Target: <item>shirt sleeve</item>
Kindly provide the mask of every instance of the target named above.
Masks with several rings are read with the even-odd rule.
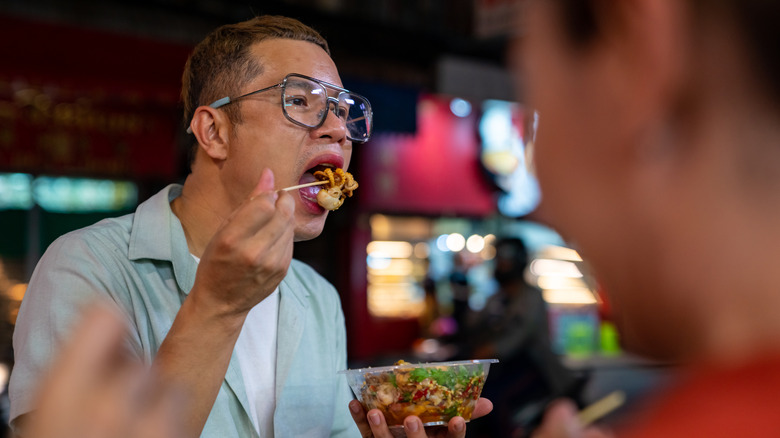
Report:
[[[360,433],[349,411],[348,404],[354,397],[344,374],[338,374],[336,401],[333,428],[331,433],[331,437],[345,438],[352,437],[361,437]],[[338,306],[338,310],[336,318],[336,326],[338,331],[337,342],[337,348],[339,352],[339,357],[338,370],[347,370],[346,328],[344,315],[341,306]]]

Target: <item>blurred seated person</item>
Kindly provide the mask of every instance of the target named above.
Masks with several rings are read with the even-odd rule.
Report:
[[[452,296],[452,316],[457,326],[457,333],[458,339],[463,339],[468,316],[469,316],[469,300],[471,293],[471,286],[468,279],[468,274],[471,264],[463,252],[457,252],[453,258],[453,269],[449,276],[449,280]]]
[[[506,424],[513,411],[522,409],[530,403],[547,403],[552,397],[567,394],[573,390],[576,381],[572,373],[563,366],[559,358],[552,349],[550,340],[546,305],[540,290],[525,282],[524,275],[528,262],[528,251],[521,238],[500,238],[495,245],[496,251],[494,277],[499,286],[497,292],[489,297],[483,310],[474,315],[468,331],[465,352],[468,357],[476,359],[497,358],[500,362],[493,365],[483,394],[495,403],[497,420]],[[509,426],[503,423],[499,432],[504,433]]]
[[[426,275],[419,284],[424,293],[424,309],[421,313],[418,319],[420,325],[421,335],[428,337],[437,335],[431,331],[433,323],[440,317],[440,311],[436,288],[436,282],[430,273],[430,260],[426,258],[424,262],[426,270]]]

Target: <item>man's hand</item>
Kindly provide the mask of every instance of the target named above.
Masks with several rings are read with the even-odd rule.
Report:
[[[419,417],[411,416],[404,419],[404,428],[405,436],[409,438],[424,438],[428,437],[447,438],[464,438],[466,433],[466,424],[464,419],[458,416],[451,419],[446,427],[442,426],[424,428]],[[360,431],[363,438],[391,438],[395,436],[390,430],[381,411],[373,409],[366,414],[362,406],[356,399],[349,403],[349,408],[353,418]],[[479,398],[471,418],[473,419],[489,414],[493,407],[492,402],[484,398]]]
[[[551,403],[547,410],[543,422],[532,434],[532,438],[613,438],[614,435],[594,426],[584,427],[577,417],[577,413],[576,406],[569,400],[561,399]]]
[[[259,182],[247,200],[235,210],[213,237],[205,250],[198,269],[196,284],[193,290],[202,300],[204,292],[209,307],[227,315],[243,315],[274,291],[286,274],[292,259],[294,231],[294,200],[288,193],[274,191],[274,177],[271,169],[264,169]]]
[[[210,240],[203,253],[192,289],[179,310],[169,332],[160,347],[154,361],[157,371],[165,381],[175,382],[187,391],[182,410],[185,421],[183,437],[195,438],[200,436],[224,380],[234,348],[247,314],[253,307],[272,293],[285,276],[292,260],[294,229],[294,201],[290,194],[275,192],[273,173],[267,168],[249,197],[233,211]]]

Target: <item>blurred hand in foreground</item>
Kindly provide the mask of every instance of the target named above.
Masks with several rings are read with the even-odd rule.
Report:
[[[614,438],[613,434],[595,426],[584,427],[577,416],[577,410],[575,404],[569,400],[564,399],[560,399],[550,404],[546,412],[544,418],[540,426],[532,433],[532,438]]]
[[[136,359],[129,356],[123,346],[126,329],[121,318],[114,310],[102,305],[95,305],[86,312],[83,320],[74,332],[73,337],[65,346],[39,391],[37,409],[27,416],[21,426],[24,438],[177,438],[182,430],[177,420],[176,395],[170,389],[156,381],[148,369]]]
[[[459,416],[452,418],[447,426],[423,427],[420,418],[416,416],[409,416],[404,421],[404,434],[399,435],[411,438],[464,438],[466,434],[466,424],[464,419]],[[363,438],[388,438],[398,436],[391,432],[381,411],[375,408],[366,413],[361,405],[356,399],[349,403],[349,409],[355,422],[359,429]],[[486,415],[493,410],[492,402],[484,398],[479,398],[471,418],[474,419]]]

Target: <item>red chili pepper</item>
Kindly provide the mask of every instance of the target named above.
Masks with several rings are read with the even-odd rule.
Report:
[[[414,400],[418,400],[426,396],[428,392],[428,388],[423,388],[425,389],[419,390],[414,394],[413,399]]]

